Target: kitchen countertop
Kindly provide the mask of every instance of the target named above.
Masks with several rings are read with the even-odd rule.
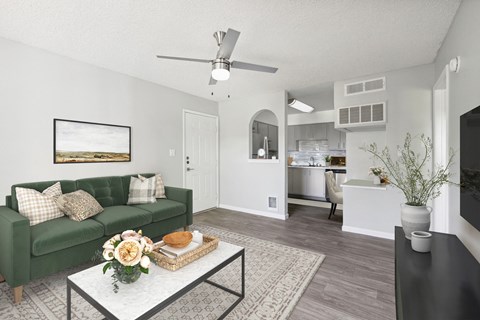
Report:
[[[347,168],[348,167],[344,166],[307,166],[291,165],[287,167],[289,168],[293,168],[306,169],[323,169],[321,170],[330,169],[334,169],[347,170]]]
[[[341,187],[361,188],[365,189],[369,189],[386,190],[386,185],[384,184],[377,185],[375,183],[374,185],[372,180],[351,179],[342,184]]]

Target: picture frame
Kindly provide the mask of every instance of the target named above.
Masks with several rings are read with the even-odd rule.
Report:
[[[131,127],[127,126],[62,119],[53,119],[54,129],[54,164],[85,163],[131,162]]]

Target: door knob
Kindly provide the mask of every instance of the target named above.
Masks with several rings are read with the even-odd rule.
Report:
[[[186,169],[187,171],[191,171],[195,169],[188,167]]]

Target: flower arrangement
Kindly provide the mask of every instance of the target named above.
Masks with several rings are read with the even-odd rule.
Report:
[[[450,155],[446,166],[436,166],[434,170],[428,169],[431,164],[433,147],[431,139],[423,135],[413,138],[407,132],[403,147],[397,147],[398,160],[392,159],[390,150],[386,147],[380,151],[375,143],[369,145],[361,148],[363,150],[371,154],[382,162],[390,178],[388,179],[391,184],[399,189],[404,193],[406,200],[406,204],[412,206],[425,206],[428,200],[436,198],[440,195],[440,187],[449,182],[450,173],[449,169],[453,162],[454,152],[450,149]],[[411,142],[415,140],[420,140],[420,147],[423,152],[416,152]]]
[[[151,262],[149,256],[153,250],[153,243],[151,239],[142,235],[141,229],[137,232],[131,230],[126,230],[121,234],[117,234],[103,244],[103,259],[108,262],[104,266],[103,271],[104,275],[108,269],[113,268],[114,272],[112,276],[114,287],[116,293],[118,290],[117,282],[128,283],[136,282],[142,273],[148,274]]]
[[[369,170],[369,175],[373,175],[376,176],[381,177],[385,175],[387,175],[382,167],[370,167]]]

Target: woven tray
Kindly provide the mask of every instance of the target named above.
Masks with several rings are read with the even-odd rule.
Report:
[[[208,235],[203,235],[203,244],[197,248],[185,254],[175,258],[171,258],[164,255],[158,251],[164,244],[155,246],[153,252],[153,258],[158,266],[162,267],[168,270],[173,271],[177,270],[207,254],[217,248],[219,242],[219,238]]]

